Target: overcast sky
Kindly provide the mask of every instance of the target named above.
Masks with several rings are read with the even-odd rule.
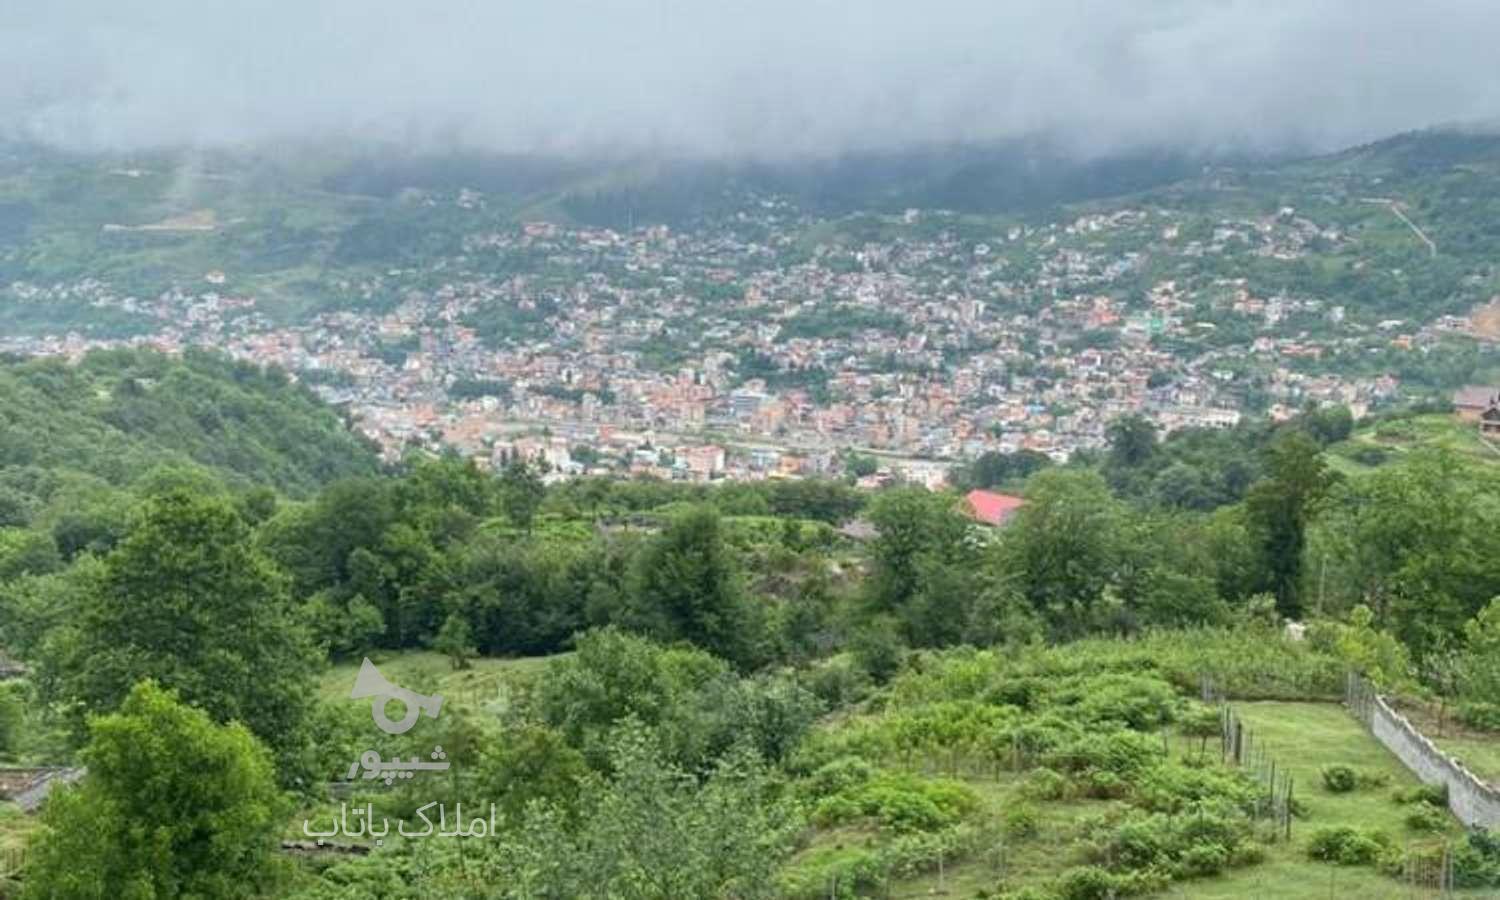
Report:
[[[1500,1],[1485,0],[746,0],[10,0],[0,8],[0,125],[53,143],[92,148],[234,143],[291,137],[346,137],[515,151],[662,151],[676,154],[778,157],[1049,133],[1088,153],[1156,143],[1200,147],[1334,147],[1420,126],[1500,116]]]

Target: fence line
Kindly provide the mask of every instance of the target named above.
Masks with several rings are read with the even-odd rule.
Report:
[[[1254,814],[1257,819],[1269,819],[1274,823],[1273,838],[1290,841],[1293,816],[1294,779],[1285,765],[1279,765],[1266,744],[1257,740],[1252,730],[1247,728],[1228,704],[1220,704],[1221,735],[1221,761],[1247,771],[1265,793],[1258,801]]]
[[[25,866],[27,854],[25,845],[5,848],[0,851],[0,879],[18,879]]]
[[[1345,707],[1389,750],[1425,784],[1443,786],[1447,789],[1449,809],[1467,827],[1500,828],[1500,790],[1490,786],[1415,728],[1407,718],[1394,710],[1367,680],[1350,672],[1346,681]]]

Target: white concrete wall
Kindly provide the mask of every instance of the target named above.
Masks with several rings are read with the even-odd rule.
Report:
[[[1370,727],[1373,735],[1426,784],[1447,784],[1450,808],[1456,817],[1468,827],[1500,828],[1500,791],[1489,786],[1423,735],[1403,716],[1392,709],[1382,697],[1376,697],[1371,712]]]

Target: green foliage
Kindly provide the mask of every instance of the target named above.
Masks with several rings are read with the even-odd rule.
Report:
[[[1460,714],[1471,724],[1482,727],[1500,727],[1500,680],[1500,596],[1491,600],[1463,628],[1464,642],[1462,655],[1458,658]]]
[[[31,466],[88,473],[120,486],[163,461],[198,463],[241,485],[267,484],[300,495],[341,476],[374,472],[377,463],[371,449],[347,430],[341,420],[308,391],[290,383],[285,374],[198,351],[187,351],[180,360],[144,351],[93,352],[75,366],[53,359],[0,366],[0,466]]]
[[[871,820],[896,832],[935,831],[953,826],[977,806],[977,799],[971,789],[959,782],[940,779],[926,779],[902,773],[879,773],[865,781],[850,785],[818,802],[811,815],[815,823],[825,826],[861,820]]]
[[[1288,619],[1301,619],[1303,606],[1300,591],[1306,525],[1332,484],[1316,443],[1301,432],[1289,431],[1279,436],[1266,451],[1267,477],[1252,487],[1245,501],[1250,527],[1258,542],[1268,577],[1267,587],[1277,596],[1279,612]]]
[[[1405,687],[1412,685],[1414,668],[1408,649],[1393,636],[1376,628],[1374,624],[1374,615],[1369,608],[1361,604],[1351,610],[1348,624],[1334,622],[1318,623],[1309,630],[1309,642],[1334,652],[1348,669],[1359,672],[1376,684],[1389,689]]]
[[[990,451],[981,455],[970,463],[956,468],[950,472],[949,481],[958,490],[999,488],[1014,482],[1023,482],[1036,472],[1053,464],[1050,457],[1036,451],[1024,449],[1013,453]]]
[[[1466,465],[1450,454],[1422,452],[1336,487],[1310,538],[1310,558],[1319,562],[1319,586],[1341,610],[1363,603],[1375,613],[1374,624],[1397,638],[1418,661],[1459,633],[1465,621],[1477,615],[1490,598],[1500,593],[1500,572],[1487,563],[1500,552],[1500,512],[1493,502],[1500,480],[1484,467]]]
[[[823,708],[816,697],[785,676],[765,675],[750,679],[738,679],[724,662],[698,649],[680,647],[664,648],[647,640],[608,628],[580,637],[575,654],[555,662],[536,694],[536,711],[545,723],[561,732],[570,745],[583,751],[594,765],[603,765],[613,731],[630,720],[648,728],[667,758],[683,766],[700,767],[740,741],[754,748],[766,759],[778,761],[790,751]]]
[[[1316,829],[1308,841],[1307,852],[1311,859],[1343,865],[1373,865],[1393,846],[1390,837],[1381,831],[1363,831],[1350,826],[1335,826]]]
[[[539,475],[525,462],[511,464],[505,468],[500,479],[501,504],[512,523],[523,530],[530,531],[537,511],[545,495],[545,488]]]
[[[473,643],[472,631],[467,620],[458,614],[450,614],[434,639],[433,648],[446,655],[454,669],[466,669],[476,652]]]
[[[1393,799],[1399,804],[1414,804],[1419,803],[1447,810],[1448,804],[1448,789],[1446,783],[1434,785],[1422,784],[1394,792]]]
[[[115,713],[90,722],[91,741],[82,755],[90,771],[80,787],[59,792],[46,804],[43,832],[34,847],[26,873],[24,898],[116,898],[259,897],[278,873],[273,857],[280,816],[286,811],[276,787],[269,753],[239,724],[215,725],[206,714],[180,703],[173,694],[147,682],[135,687]]]
[[[1427,805],[1423,805],[1415,808],[1404,817],[1403,821],[1408,829],[1422,833],[1438,833],[1447,829],[1453,820],[1445,811]]]
[[[898,610],[913,600],[923,587],[924,578],[934,574],[933,564],[953,565],[961,559],[967,522],[956,512],[951,497],[912,487],[892,489],[880,493],[871,503],[866,515],[877,530],[877,536],[870,546],[874,570],[870,582],[871,601],[881,610]],[[956,599],[951,594],[944,599]]]
[[[751,663],[759,649],[752,607],[743,595],[738,568],[722,541],[718,514],[701,506],[678,515],[661,534],[652,539],[632,562],[627,595],[632,623],[641,630],[662,640],[686,640],[744,666]]]
[[[0,683],[0,757],[12,756],[18,747],[26,717],[26,705],[28,700],[26,684],[13,680]]]
[[[583,790],[576,827],[548,805],[532,805],[518,831],[503,840],[497,853],[484,866],[494,876],[488,882],[501,897],[639,898],[736,896],[750,900],[775,896],[773,873],[788,853],[800,824],[792,804],[779,795],[774,777],[751,755],[732,753],[715,766],[701,784],[689,774],[662,762],[662,756],[643,733],[627,729],[614,741],[610,754],[611,777]]]
[[[1100,476],[1087,471],[1045,470],[1031,477],[1024,491],[1027,501],[1003,533],[1001,548],[1005,568],[1019,592],[1058,637],[1078,637],[1090,627],[1122,552],[1122,509]]]
[[[29,575],[45,575],[60,569],[64,564],[52,534],[19,528],[0,528],[0,583]]]
[[[567,815],[575,813],[582,801],[581,793],[588,784],[590,770],[584,757],[579,751],[568,745],[561,734],[545,726],[527,725],[508,730],[482,748],[478,776],[480,795],[490,799],[506,817],[507,821],[519,821],[532,803],[545,803]]]
[[[1036,836],[1039,830],[1039,816],[1035,807],[1026,803],[1020,803],[1007,808],[1003,817],[1003,825],[1006,836],[1014,840],[1022,840]]]
[[[1454,875],[1454,886],[1460,888],[1500,888],[1500,838],[1485,829],[1473,829],[1468,834],[1465,841],[1454,849],[1452,862]]]
[[[123,542],[106,557],[100,577],[80,599],[75,626],[54,639],[45,662],[50,688],[77,712],[106,713],[116,708],[141,679],[154,679],[221,722],[238,720],[283,756],[299,754],[306,736],[300,726],[307,707],[314,660],[309,643],[293,616],[282,575],[252,544],[248,528],[225,500],[172,493],[145,502]]]
[[[1321,771],[1321,777],[1325,788],[1332,793],[1346,793],[1354,790],[1358,785],[1358,779],[1356,771],[1350,766],[1338,764],[1324,767]]]

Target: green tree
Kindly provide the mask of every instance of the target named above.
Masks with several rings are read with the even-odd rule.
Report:
[[[1317,444],[1303,433],[1289,430],[1281,434],[1266,450],[1266,477],[1252,486],[1245,502],[1248,522],[1261,552],[1266,574],[1266,586],[1277,598],[1279,612],[1288,619],[1301,619],[1303,612],[1300,586],[1306,528],[1318,505],[1328,492],[1332,481]]]
[[[0,528],[0,583],[26,575],[44,575],[62,568],[62,559],[51,534],[19,528]]]
[[[1489,602],[1464,628],[1464,643],[1462,652],[1458,658],[1458,689],[1466,717],[1478,725],[1500,728],[1500,596]]]
[[[741,665],[749,662],[757,635],[750,634],[752,622],[737,566],[722,537],[720,516],[710,508],[698,506],[679,514],[640,551],[632,567],[628,585],[631,620],[637,627],[660,640],[685,640]]]
[[[1146,464],[1154,456],[1156,449],[1156,427],[1150,420],[1138,415],[1126,415],[1112,420],[1106,431],[1109,447],[1107,462],[1108,467],[1123,470],[1136,469]]]
[[[449,615],[433,641],[433,648],[447,656],[453,668],[459,670],[468,668],[477,651],[474,646],[472,631],[468,621],[462,614],[456,612]]]
[[[507,516],[515,526],[527,532],[531,530],[537,511],[545,498],[546,489],[541,479],[532,466],[524,462],[515,462],[506,467],[500,478],[501,504]]]
[[[1100,475],[1089,471],[1056,469],[1039,472],[1028,481],[1025,494],[1028,502],[1003,532],[999,555],[1001,578],[1012,583],[1057,636],[1077,636],[1093,626],[1096,606],[1118,571],[1123,550],[1124,511]]]
[[[504,898],[569,897],[621,900],[666,900],[689,897],[771,898],[777,895],[775,873],[790,852],[801,822],[764,765],[749,752],[732,753],[716,764],[703,781],[663,761],[648,732],[626,727],[613,743],[609,781],[597,781],[582,793],[586,806],[575,826],[571,817],[545,805],[534,806],[520,828],[502,843],[494,874]]]
[[[1449,453],[1416,452],[1400,462],[1337,485],[1309,530],[1308,585],[1320,603],[1326,598],[1329,613],[1347,609],[1356,603],[1367,603],[1375,613],[1377,625],[1391,630],[1421,658],[1430,650],[1457,639],[1462,628],[1500,588],[1500,513],[1493,500],[1500,495],[1500,479],[1486,467],[1469,465]]]
[[[149,681],[134,687],[116,712],[90,721],[91,740],[82,755],[89,773],[79,787],[58,792],[47,802],[41,831],[28,861],[23,898],[90,900],[167,900],[171,898],[263,896],[278,871],[274,859],[276,835],[286,810],[276,787],[269,754],[241,724],[219,725]]]
[[[315,655],[290,606],[284,578],[252,544],[248,528],[226,499],[169,493],[145,502],[125,539],[105,560],[102,576],[80,603],[75,640],[66,642],[64,653],[47,663],[62,698],[83,711],[102,713],[116,708],[139,680],[152,678],[221,722],[239,720],[281,754],[298,749],[303,741],[302,721],[309,702]]]
[[[869,505],[868,516],[878,533],[871,543],[871,555],[874,568],[870,582],[870,598],[878,609],[890,611],[903,607],[917,594],[926,575],[937,578],[936,567],[953,561],[965,552],[965,539],[970,526],[967,520],[956,511],[951,495],[933,493],[920,487],[903,487],[881,492]]]

